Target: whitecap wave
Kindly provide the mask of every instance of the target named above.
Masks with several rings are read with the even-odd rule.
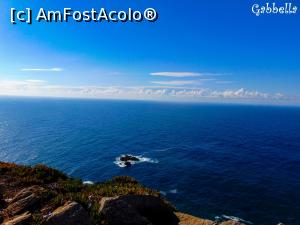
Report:
[[[168,194],[177,194],[178,192],[178,190],[176,189],[171,189],[173,190],[165,191],[160,191],[160,195],[161,194],[165,196]]]
[[[83,181],[83,184],[86,185],[93,185],[95,183],[92,181]]]
[[[237,222],[243,223],[246,224],[251,224],[249,225],[253,224],[252,222],[242,219],[238,217],[225,215],[221,215],[223,216],[218,216],[217,215],[216,220],[224,220],[222,219],[231,220]]]
[[[138,159],[138,161],[130,160],[129,160],[126,162],[130,162],[132,166],[133,165],[141,163],[159,163],[159,161],[155,159],[148,158],[143,156],[137,156],[129,154],[125,154],[123,155],[122,155],[116,158],[115,162],[114,160],[114,164],[115,164],[120,167],[122,168],[127,167],[125,162],[127,161],[122,161],[121,162],[121,158],[127,156],[129,156],[134,157]]]
[[[170,190],[169,193],[173,194],[177,194],[178,193],[177,189],[172,189],[174,190]]]
[[[160,191],[160,194],[164,196],[166,196],[168,194],[164,191]]]
[[[164,152],[169,151],[173,149],[173,147],[169,147],[169,148],[160,149],[152,150],[155,152]]]

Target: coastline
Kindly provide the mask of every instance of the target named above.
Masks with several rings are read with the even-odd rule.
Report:
[[[85,183],[80,180],[72,178],[57,170],[48,167],[44,165],[28,166],[19,165],[12,163],[0,162],[0,222],[4,225],[40,224],[53,225],[67,224],[72,225],[94,225],[98,224],[117,225],[180,225],[244,225],[241,221],[232,220],[222,221],[212,221],[192,216],[178,211],[157,191],[145,187],[131,177],[116,177],[103,183]]]

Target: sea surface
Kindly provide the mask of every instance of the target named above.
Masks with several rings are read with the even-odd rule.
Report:
[[[81,100],[14,98],[0,98],[0,160],[25,164],[43,163],[62,170],[70,175],[86,181],[103,181],[117,175],[129,175],[134,177],[145,185],[160,191],[180,210],[194,215],[212,219],[224,215],[237,217],[255,224],[274,225],[282,222],[288,225],[300,225],[300,108],[290,107],[198,104],[163,103],[135,101]],[[141,157],[142,161],[129,168],[123,167],[117,159],[123,154],[130,154]]]

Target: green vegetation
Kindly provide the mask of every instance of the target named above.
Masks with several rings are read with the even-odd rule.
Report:
[[[137,181],[134,178],[126,176],[116,177],[106,182],[89,185],[84,185],[81,180],[71,178],[59,171],[42,165],[30,166],[18,165],[10,163],[6,163],[0,162],[0,178],[5,177],[10,179],[11,187],[29,187],[34,185],[38,185],[44,188],[46,190],[43,194],[43,204],[52,209],[54,209],[62,205],[68,201],[75,201],[81,204],[89,213],[94,222],[96,223],[100,221],[99,208],[100,207],[99,203],[102,197],[110,197],[121,196],[130,194],[145,195],[151,195],[160,196],[159,191],[152,190],[143,186]],[[39,212],[35,212],[33,220],[35,224],[39,224],[43,215]]]
[[[26,185],[38,185],[47,184],[55,182],[62,180],[67,180],[68,178],[66,175],[59,171],[45,166],[43,165],[37,165],[32,167],[28,166],[21,166],[11,163],[6,163],[0,162],[0,174],[3,175],[9,176],[16,182]]]

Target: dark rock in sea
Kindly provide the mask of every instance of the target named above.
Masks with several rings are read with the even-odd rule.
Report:
[[[132,163],[128,161],[127,161],[123,164],[127,167],[131,167],[132,165]]]
[[[92,223],[88,214],[82,206],[76,202],[67,202],[65,205],[58,208],[47,218],[45,225],[73,225],[77,224],[84,225],[92,225]]]
[[[120,157],[120,161],[126,162],[131,161],[140,161],[140,159],[134,156],[130,155],[125,155]]]
[[[178,224],[179,220],[174,213],[174,208],[162,199],[158,197],[147,195],[128,195],[115,198],[105,198],[101,200],[100,207],[100,211],[101,215],[105,218],[105,222],[109,225],[172,225]]]

